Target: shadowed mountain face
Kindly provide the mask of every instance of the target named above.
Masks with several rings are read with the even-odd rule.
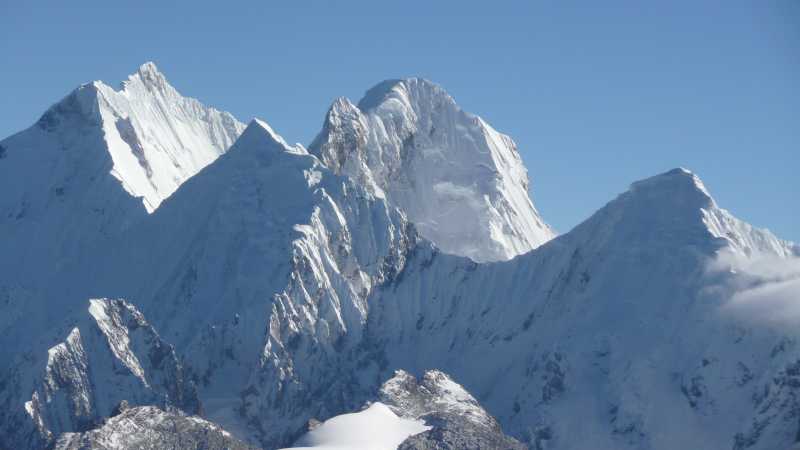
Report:
[[[229,116],[178,95],[152,65],[145,65],[116,92],[101,83],[83,86],[47,112],[36,126],[0,142],[0,311],[0,399],[3,409],[0,447],[36,448],[57,443],[64,448],[100,448],[124,429],[148,429],[153,442],[273,448],[289,445],[305,432],[310,418],[325,420],[379,399],[399,416],[423,421],[433,429],[410,437],[401,448],[515,448],[580,449],[590,442],[596,449],[768,449],[790,447],[798,433],[798,316],[792,313],[798,294],[800,248],[739,220],[717,205],[697,175],[679,168],[636,183],[570,232],[554,238],[529,200],[527,175],[511,140],[460,108],[440,87],[420,79],[385,82],[372,89],[358,105],[337,99],[311,149],[289,145],[263,121],[253,120],[246,128]]]

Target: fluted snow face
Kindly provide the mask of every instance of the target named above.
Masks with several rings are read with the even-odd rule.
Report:
[[[145,63],[117,91],[99,81],[92,84],[98,92],[98,106],[106,141],[113,160],[113,175],[119,179],[123,186],[132,196],[141,197],[148,211],[152,212],[184,182],[227,150],[245,127],[231,115],[206,106],[194,99],[181,96],[166,80],[153,63]]]
[[[315,399],[320,384],[353,386],[337,376],[338,368],[349,364],[346,349],[359,343],[369,310],[368,295],[402,269],[409,248],[417,236],[403,214],[346,177],[335,174],[301,146],[289,146],[265,122],[254,120],[227,153],[184,185],[139,227],[119,239],[119,249],[109,255],[99,278],[108,285],[100,291],[123,289],[125,295],[137,298],[160,332],[170,337],[198,375],[200,395],[208,418],[231,430],[263,443],[268,448],[290,443],[310,412],[326,402]]]
[[[479,262],[509,259],[537,247],[553,237],[554,233],[541,218],[528,195],[529,183],[527,172],[512,139],[496,131],[479,117],[464,112],[444,90],[429,81],[414,78],[400,81],[387,81],[371,89],[357,106],[345,99],[338,99],[329,111],[323,130],[311,145],[310,151],[316,154],[335,171],[352,177],[406,212],[421,234],[445,252],[468,257]]]
[[[795,440],[800,399],[800,342],[797,279],[796,246],[735,220],[718,207],[698,178],[687,170],[677,169],[638,182],[576,228],[528,254],[507,262],[482,265],[430,251],[418,251],[407,263],[401,283],[375,294],[369,324],[387,357],[387,367],[419,372],[433,366],[447,372],[480,398],[488,411],[513,435],[522,438],[533,448],[581,449],[588,441],[597,449],[646,448],[770,449],[787,447]],[[745,273],[717,262],[726,251],[744,258],[768,255],[780,273]],[[736,302],[743,288],[748,298]],[[775,309],[786,313],[773,321]]]
[[[98,81],[81,86],[46,111],[34,126],[0,141],[0,232],[0,295],[9,298],[14,306],[8,314],[0,314],[0,335],[9,339],[9,345],[0,347],[0,368],[11,359],[5,357],[20,336],[25,336],[27,328],[60,316],[67,301],[83,301],[92,294],[63,295],[72,288],[84,284],[83,268],[95,252],[103,253],[124,230],[143,220],[185,181],[227,150],[244,128],[229,114],[202,105],[196,100],[183,97],[168,84],[152,63],[144,64],[118,91]],[[28,320],[24,324],[14,318],[23,314]]]

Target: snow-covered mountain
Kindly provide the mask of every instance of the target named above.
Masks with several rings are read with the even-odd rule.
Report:
[[[151,65],[146,65],[117,92],[97,83],[84,86],[51,109],[35,127],[0,142],[0,311],[0,447],[115,448],[111,438],[132,429],[149,430],[143,445],[181,441],[201,445],[286,447],[308,431],[309,419],[325,421],[378,401],[397,416],[433,427],[402,442],[403,448],[459,448],[483,441],[518,449],[518,440],[530,448],[580,449],[590,442],[596,449],[771,449],[791,446],[800,428],[800,326],[800,248],[739,220],[718,206],[697,176],[681,168],[638,182],[573,230],[554,238],[528,198],[527,174],[511,141],[464,111],[437,85],[417,79],[381,83],[356,106],[342,98],[333,105],[311,150],[287,144],[266,122],[255,119],[245,128],[229,117],[178,96]],[[122,138],[116,122],[130,123],[136,139]]]
[[[341,391],[360,388],[357,380],[338,378],[332,371],[328,402],[315,402],[320,392],[311,391],[307,379],[319,379],[316,363],[324,363],[324,370],[337,370],[349,358],[343,350],[358,342],[368,315],[368,297],[373,289],[402,270],[408,247],[415,242],[415,233],[402,214],[345,177],[334,174],[303,148],[288,146],[266,123],[254,119],[231,149],[211,166],[187,182],[143,224],[120,237],[125,244],[99,263],[100,281],[96,289],[135,298],[159,330],[173,342],[194,368],[207,416],[233,432],[245,428],[249,437],[268,444],[289,443],[311,414],[323,417],[359,406],[361,397],[347,398]]]
[[[528,174],[512,139],[496,131],[479,117],[464,112],[442,88],[424,79],[388,80],[370,89],[357,106],[345,98],[337,98],[327,114],[323,129],[309,148],[334,172],[346,174],[404,211],[422,235],[446,252],[469,257],[478,262],[506,260],[535,248],[553,237],[554,233],[541,218],[530,199]]]
[[[32,348],[37,349],[49,347],[45,352],[21,352],[1,379],[3,388],[0,395],[0,448],[48,448],[64,432],[82,432],[93,428],[115,413],[123,402],[139,405],[153,405],[174,407],[189,413],[198,413],[200,406],[194,384],[189,378],[172,346],[164,341],[133,305],[121,300],[93,299],[88,302],[88,307],[65,320],[63,326],[37,338]]]
[[[62,308],[37,308],[47,299],[47,303],[66,303],[65,297],[75,297],[73,307],[87,300],[70,291],[84,284],[86,260],[113,247],[120,233],[142,220],[182,183],[227,150],[245,127],[230,115],[202,105],[197,100],[181,97],[152,63],[146,63],[117,90],[99,82],[83,85],[54,105],[31,127],[0,142],[0,253],[0,301],[6,305],[6,314],[0,315],[0,333],[10,344],[34,323],[43,323],[62,318]],[[8,362],[11,344],[0,349],[0,368]],[[19,323],[23,316],[30,323]]]
[[[595,449],[644,448],[768,449],[788,447],[798,433],[799,391],[792,387],[799,358],[797,318],[784,324],[760,320],[730,310],[739,286],[767,286],[791,282],[795,289],[785,289],[786,301],[799,301],[797,261],[798,247],[745,224],[718,207],[698,178],[686,170],[677,169],[637,183],[578,227],[532,252],[509,262],[479,265],[419,245],[407,263],[400,282],[384,287],[374,296],[369,326],[390,368],[399,367],[414,372],[436,367],[459,379],[511,433],[535,448],[579,449],[590,441]],[[772,264],[795,272],[759,278],[719,264],[733,254],[746,259],[767,255]]]

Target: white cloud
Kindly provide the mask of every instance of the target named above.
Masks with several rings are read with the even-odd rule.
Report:
[[[772,255],[757,255],[749,257],[731,252],[722,252],[709,267],[710,274],[725,274],[722,289],[728,299],[723,306],[723,310],[735,314],[743,319],[763,322],[800,324],[800,258],[783,258]]]

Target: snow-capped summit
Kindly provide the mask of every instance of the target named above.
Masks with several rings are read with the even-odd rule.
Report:
[[[597,449],[642,448],[779,448],[796,436],[797,380],[799,358],[796,314],[782,319],[795,325],[783,329],[730,312],[740,286],[748,286],[747,308],[771,310],[776,301],[796,306],[798,298],[790,283],[797,272],[797,246],[744,223],[719,207],[698,177],[685,169],[677,169],[637,182],[580,225],[531,252],[507,262],[477,265],[430,250],[418,249],[397,285],[377,292],[369,323],[389,360],[385,366],[418,373],[434,367],[456,377],[512,435],[521,437],[533,448],[582,448],[588,441]],[[710,272],[728,250],[746,255],[764,255],[786,275],[740,277],[735,271]]]
[[[199,101],[181,96],[151,62],[130,76],[117,91],[99,81],[82,85],[48,109],[34,125],[25,130],[0,141],[0,245],[0,294],[13,300],[15,313],[0,314],[0,336],[11,327],[26,327],[17,320],[23,309],[33,310],[26,314],[28,325],[48,315],[57,318],[68,287],[80,284],[80,273],[88,257],[153,211],[185,181],[225,152],[245,127],[229,114],[203,105]]]
[[[779,239],[767,230],[758,229],[735,217],[717,204],[699,177],[687,169],[677,168],[667,172],[633,183],[627,192],[620,195],[585,222],[576,227],[570,235],[583,237],[596,246],[606,235],[615,237],[618,245],[678,246],[685,243],[714,250],[724,247],[745,255],[751,255],[764,253],[784,257],[800,254],[800,249],[796,244]]]
[[[163,89],[170,87],[164,75],[159,70],[154,62],[148,61],[143,64],[138,68],[136,73],[129,76],[130,82],[133,82],[134,78],[138,79],[143,84],[154,88]]]
[[[336,172],[348,175],[406,212],[421,234],[446,252],[470,257],[476,261],[506,260],[535,248],[553,237],[554,233],[542,220],[528,195],[528,175],[513,141],[495,130],[480,118],[463,111],[441,87],[425,79],[387,80],[370,89],[357,106],[345,98],[336,99],[328,112],[322,131],[310,146],[310,150]]]
[[[92,84],[98,91],[98,102],[108,149],[114,162],[113,173],[132,196],[141,197],[148,211],[152,211],[183,182],[215,159],[229,147],[245,127],[228,113],[204,106],[196,100],[181,96],[167,81],[151,61],[143,65],[123,83],[121,89],[115,90],[99,81]]]
[[[48,110],[36,125],[50,133],[61,134],[74,131],[76,123],[66,127],[58,125],[70,120],[69,115],[79,114],[84,120],[83,125],[99,128],[102,138],[102,145],[112,160],[111,173],[131,196],[141,197],[147,211],[151,212],[183,182],[215,159],[229,147],[245,127],[229,114],[206,106],[194,99],[181,96],[151,61],[143,65],[116,90],[100,81],[85,84]]]

